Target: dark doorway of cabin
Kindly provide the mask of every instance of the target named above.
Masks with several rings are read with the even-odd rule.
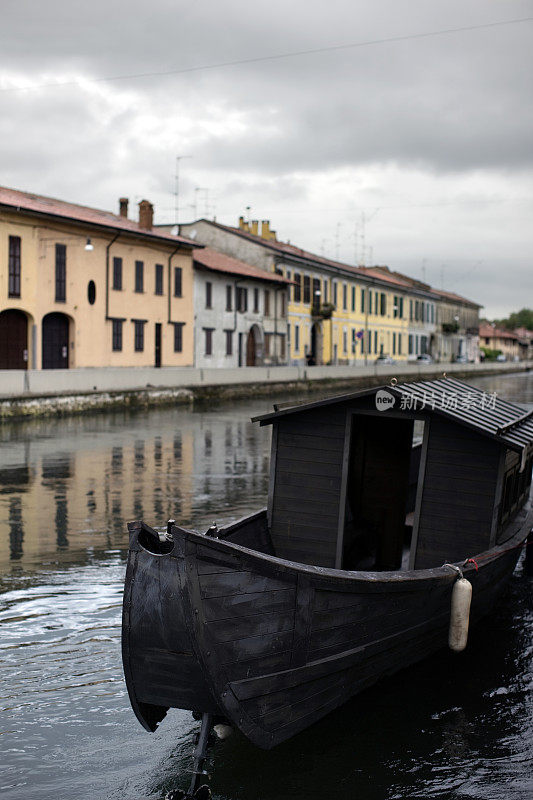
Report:
[[[67,369],[69,365],[69,320],[67,316],[58,312],[53,312],[44,317],[42,323],[42,369]]]
[[[344,535],[342,553],[342,568],[350,570],[397,570],[402,568],[402,556],[406,530],[405,523],[410,493],[409,486],[414,420],[386,417],[385,413],[377,415],[353,415],[347,482]]]
[[[16,369],[26,370],[28,365],[27,332],[27,317],[23,312],[14,309],[4,311],[0,313],[0,370]]]
[[[155,367],[160,369],[161,365],[161,330],[162,328],[161,323],[155,323]]]

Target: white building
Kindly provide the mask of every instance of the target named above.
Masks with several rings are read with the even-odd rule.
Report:
[[[195,330],[194,361],[196,367],[230,367],[287,364],[287,292],[289,280],[275,273],[270,273],[206,247],[194,251],[194,326]]]

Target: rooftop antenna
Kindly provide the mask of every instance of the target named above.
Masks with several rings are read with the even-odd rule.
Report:
[[[180,155],[176,157],[175,187],[174,197],[175,195],[175,225],[179,225],[179,170],[180,164],[179,162],[183,159],[192,158],[192,156],[186,155]]]

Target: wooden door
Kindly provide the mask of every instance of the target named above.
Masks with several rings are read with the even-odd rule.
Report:
[[[27,325],[27,317],[23,312],[16,310],[7,310],[0,313],[0,370],[15,369],[27,369],[28,364]]]
[[[66,315],[55,312],[47,315],[43,318],[42,327],[42,369],[67,369],[69,365],[68,351],[69,353],[69,321]]]
[[[256,342],[254,332],[252,327],[248,334],[247,340],[246,353],[246,366],[255,366],[256,362]]]

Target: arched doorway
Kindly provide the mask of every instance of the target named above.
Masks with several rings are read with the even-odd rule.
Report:
[[[64,314],[57,312],[53,312],[44,317],[42,323],[42,369],[66,369],[69,365],[69,318]]]
[[[248,333],[246,347],[246,366],[256,366],[256,339],[254,330],[253,326]]]
[[[263,337],[260,327],[254,324],[251,327],[248,333],[246,341],[246,366],[261,366],[263,363]],[[270,354],[266,351],[265,351],[265,356]]]
[[[23,312],[13,309],[0,312],[0,369],[4,370],[11,369],[27,369],[28,363],[28,350],[27,335],[28,324],[27,317]]]

